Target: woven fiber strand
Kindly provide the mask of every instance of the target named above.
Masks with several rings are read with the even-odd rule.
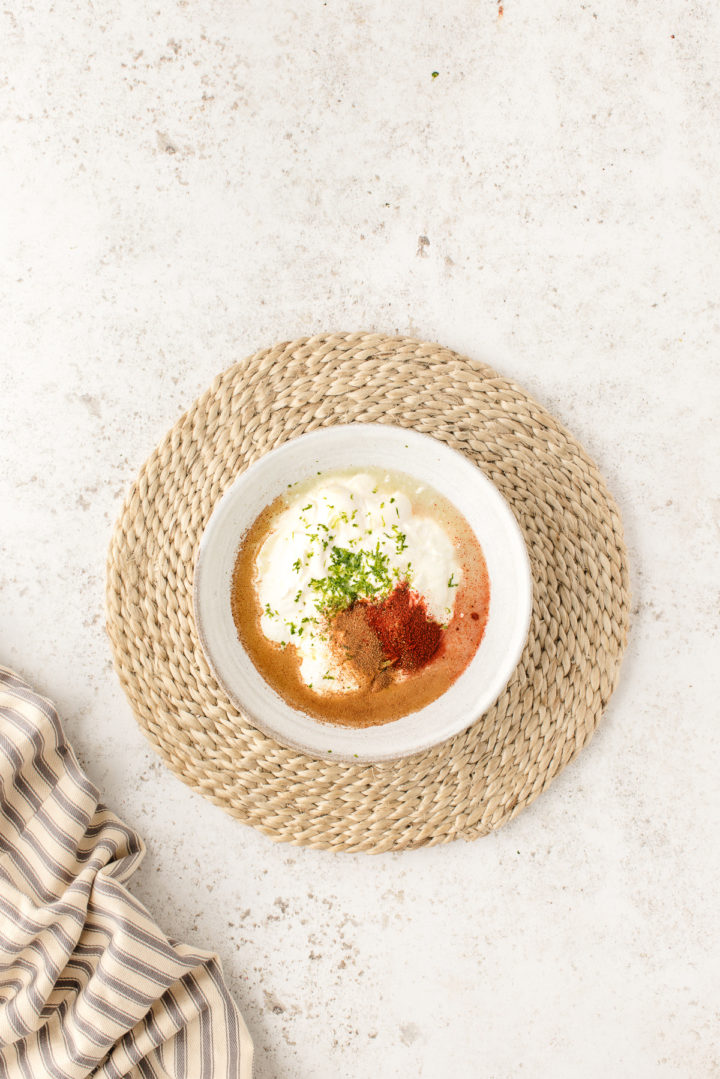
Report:
[[[334,850],[381,852],[478,837],[498,827],[534,800],[590,739],[615,686],[627,633],[629,598],[627,565],[619,513],[595,465],[571,435],[521,389],[486,366],[441,347],[405,338],[356,333],[300,339],[260,351],[225,371],[178,422],[143,467],[125,502],[109,551],[107,589],[108,628],[117,671],[141,727],[175,774],[209,799],[276,840]],[[534,581],[533,621],[521,660],[498,702],[470,728],[436,748],[398,762],[372,766],[320,761],[283,747],[254,728],[226,697],[204,659],[193,618],[193,570],[199,542],[217,501],[234,479],[260,456],[289,439],[319,427],[348,422],[384,422],[421,430],[467,454],[496,485],[513,509],[528,545]]]

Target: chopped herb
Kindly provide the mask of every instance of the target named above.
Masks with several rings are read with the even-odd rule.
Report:
[[[382,551],[379,541],[373,550],[361,549],[357,550],[334,546],[330,552],[330,563],[326,577],[310,579],[310,587],[318,594],[317,609],[325,614],[347,609],[358,597],[367,598],[387,594],[391,590],[393,581],[389,564],[389,557]]]
[[[395,535],[396,549],[396,553],[399,554],[408,548],[407,538],[406,534],[402,533],[397,525],[393,525],[392,529]]]
[[[431,73],[431,77],[434,79],[438,77],[439,76],[439,72],[438,71],[434,71]]]
[[[293,563],[292,568],[295,572],[299,572],[301,567],[301,562],[299,558]]]
[[[306,506],[302,507],[302,512],[304,512],[312,508],[312,503],[310,503]]]
[[[458,587],[458,582],[454,582],[454,572],[450,577],[448,581],[448,585],[446,585],[450,588],[454,588]]]

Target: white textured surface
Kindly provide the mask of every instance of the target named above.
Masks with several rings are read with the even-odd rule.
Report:
[[[0,204],[3,266],[0,656],[55,699],[88,773],[149,843],[147,862],[132,884],[169,933],[217,950],[257,1043],[258,1079],[457,1077],[702,1077],[720,1074],[718,703],[716,550],[719,536],[717,310],[720,10],[691,0],[610,0],[603,4],[506,0],[503,18],[491,0],[405,4],[251,2],[83,4],[60,0],[3,12]],[[621,686],[591,746],[522,817],[485,841],[394,856],[340,857],[276,846],[194,795],[167,772],[139,734],[111,668],[103,627],[104,553],[123,492],[158,439],[221,367],[274,340],[339,327],[412,333],[485,359],[523,384],[562,418],[598,460],[622,506],[632,561],[634,624]]]

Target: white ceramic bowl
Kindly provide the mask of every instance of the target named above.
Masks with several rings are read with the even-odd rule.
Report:
[[[381,424],[352,424],[325,428],[294,439],[265,455],[238,477],[216,506],[200,543],[194,578],[194,610],[200,638],[209,663],[231,699],[257,727],[283,744],[322,758],[369,762],[397,759],[431,747],[465,729],[496,701],[518,662],[527,637],[532,603],[532,580],[524,541],[512,512],[495,487],[468,458],[431,437],[407,429]],[[240,540],[259,513],[291,484],[331,469],[381,467],[408,474],[440,492],[463,514],[475,532],[483,550],[490,579],[489,617],[483,639],[468,667],[443,695],[421,710],[383,725],[360,729],[341,727],[320,721],[291,707],[264,681],[238,639],[231,612],[230,596],[232,572]]]

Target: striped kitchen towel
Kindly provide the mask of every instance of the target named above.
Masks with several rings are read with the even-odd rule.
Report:
[[[141,838],[98,801],[98,791],[82,772],[64,736],[55,708],[12,672],[0,666],[0,1079],[79,1079],[89,1075],[111,1079],[250,1079],[252,1067],[252,1041],[242,1018],[228,992],[217,957],[167,938],[124,885],[145,853]]]

